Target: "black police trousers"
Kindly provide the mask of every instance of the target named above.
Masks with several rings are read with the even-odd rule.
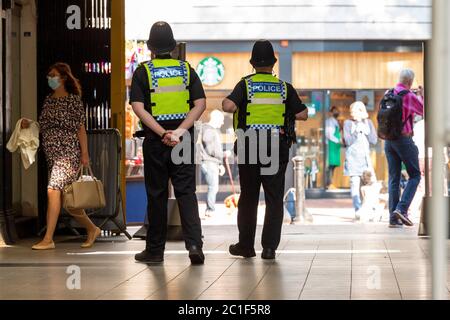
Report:
[[[183,234],[187,250],[194,245],[202,248],[202,233],[196,191],[195,165],[193,161],[189,164],[185,164],[175,165],[171,159],[172,148],[165,145],[157,138],[146,138],[143,143],[144,165],[145,183],[148,201],[147,210],[149,226],[146,241],[146,250],[154,254],[164,254],[167,237],[168,183],[170,178],[174,189],[179,208]]]
[[[256,228],[257,226],[257,215],[261,184],[264,190],[266,207],[264,224],[262,236],[262,247],[265,249],[277,249],[280,243],[283,220],[284,216],[283,203],[285,184],[285,174],[287,167],[287,162],[280,163],[278,172],[274,175],[261,175],[261,165],[255,164],[247,164],[239,165],[239,173],[240,177],[241,193],[238,205],[238,214],[239,244],[244,248],[254,248]]]

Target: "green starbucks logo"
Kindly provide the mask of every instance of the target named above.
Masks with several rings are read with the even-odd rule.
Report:
[[[200,62],[197,68],[197,72],[203,84],[207,86],[215,86],[219,84],[223,81],[225,73],[224,66],[220,60],[214,57],[207,57]]]

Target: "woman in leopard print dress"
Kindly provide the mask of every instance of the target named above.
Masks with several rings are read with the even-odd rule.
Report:
[[[46,98],[42,112],[39,121],[41,132],[43,149],[46,157],[49,176],[48,189],[63,191],[62,190],[76,180],[76,176],[81,165],[81,149],[78,135],[78,131],[85,123],[84,107],[80,97],[76,95],[71,94],[58,98],[53,98],[51,95]]]
[[[81,88],[77,79],[72,75],[70,67],[63,63],[57,63],[50,68],[47,78],[49,86],[53,89],[53,93],[46,98],[39,121],[41,132],[41,140],[48,166],[49,177],[48,192],[47,231],[43,240],[32,248],[36,250],[46,250],[55,248],[53,237],[62,203],[62,190],[76,180],[80,166],[87,166],[89,162],[86,131],[84,126],[85,120],[84,107],[81,98]],[[92,222],[82,209],[69,212],[79,223],[87,229],[88,239],[81,247],[86,248],[91,247],[101,232]]]

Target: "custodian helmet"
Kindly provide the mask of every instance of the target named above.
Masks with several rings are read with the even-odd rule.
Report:
[[[258,40],[254,45],[250,62],[254,67],[266,67],[274,65],[277,61],[272,44],[267,40]]]
[[[173,51],[176,46],[176,42],[174,38],[172,30],[170,26],[167,22],[160,21],[155,23],[152,27],[150,33],[149,39],[147,43],[148,47],[152,52],[156,54],[165,53],[169,53]]]

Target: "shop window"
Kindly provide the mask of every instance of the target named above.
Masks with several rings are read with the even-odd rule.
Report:
[[[300,91],[299,95],[302,101],[309,109],[309,120],[306,122],[297,122],[297,155],[305,156],[305,177],[306,189],[311,189],[324,188],[324,132],[323,128],[325,101],[325,93],[322,91]]]

